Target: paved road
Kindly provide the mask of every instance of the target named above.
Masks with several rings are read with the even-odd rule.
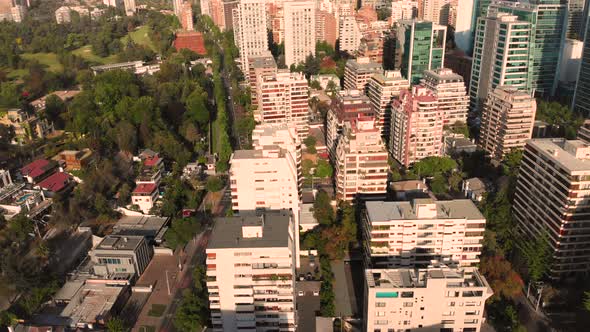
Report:
[[[356,304],[354,296],[354,292],[351,292],[351,283],[349,283],[350,276],[349,269],[341,259],[337,261],[332,261],[331,265],[335,280],[333,285],[335,296],[335,315],[340,316],[349,317],[354,315],[355,308]]]

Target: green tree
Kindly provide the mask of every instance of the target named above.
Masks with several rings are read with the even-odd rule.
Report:
[[[116,136],[117,144],[120,150],[133,154],[137,148],[138,140],[137,130],[136,130],[135,126],[127,121],[122,121],[117,124],[116,129]]]
[[[122,319],[118,317],[114,317],[112,318],[111,318],[107,321],[106,326],[108,332],[125,332],[130,330]]]
[[[31,220],[23,214],[19,214],[11,219],[9,225],[9,229],[14,236],[17,241],[20,242],[24,241],[28,236],[34,232],[34,225],[32,220]]]
[[[551,248],[549,244],[549,236],[546,230],[535,237],[532,241],[524,239],[521,241],[515,241],[517,247],[525,259],[527,267],[528,277],[531,282],[536,282],[542,279],[549,269],[551,258]]]
[[[18,89],[17,85],[9,82],[2,82],[0,85],[0,108],[6,108],[19,107],[21,103],[21,96]]]
[[[313,210],[314,217],[320,225],[326,225],[328,226],[333,224],[335,216],[334,215],[334,211],[331,205],[331,200],[328,194],[324,191],[320,190],[316,195],[314,203]]]
[[[334,96],[340,90],[337,84],[332,80],[331,80],[327,83],[326,87],[326,91],[329,95]]]
[[[121,206],[125,206],[129,203],[131,196],[131,189],[128,183],[123,183],[119,191],[118,200],[118,205]]]
[[[590,291],[586,291],[585,293],[584,291],[584,296],[583,305],[585,310],[589,312],[590,312]]]
[[[413,165],[412,170],[417,174],[422,177],[429,177],[434,176],[438,173],[446,173],[451,171],[457,168],[457,164],[456,161],[448,157],[426,157]]]
[[[434,194],[443,194],[447,192],[448,191],[448,187],[447,182],[445,178],[442,174],[438,173],[437,172],[434,176],[434,177],[430,183],[431,188]]]
[[[214,176],[211,176],[207,178],[206,188],[208,192],[217,192],[223,189],[224,185],[223,181],[218,177]]]
[[[328,178],[332,177],[333,173],[333,169],[329,162],[323,159],[319,159],[317,163],[316,168],[314,175],[315,177],[324,178]]]
[[[309,135],[308,137],[304,139],[304,144],[305,144],[307,149],[306,149],[308,153],[314,154],[317,152],[316,149],[316,144],[317,140],[316,139],[313,135]]]
[[[45,104],[45,115],[48,120],[52,122],[60,128],[63,127],[62,120],[60,116],[63,112],[64,113],[66,108],[64,102],[59,97],[54,94],[50,94],[46,99]]]
[[[200,128],[206,128],[206,125],[209,123],[210,117],[209,111],[206,106],[206,102],[207,94],[201,90],[197,89],[191,93],[188,97],[186,101],[187,114],[190,119],[197,122]]]

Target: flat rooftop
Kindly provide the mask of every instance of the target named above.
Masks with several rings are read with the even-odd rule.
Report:
[[[488,287],[487,280],[475,269],[466,270],[459,268],[450,268],[445,266],[443,267],[433,267],[425,269],[369,269],[365,270],[366,281],[369,288],[423,288],[427,286],[428,280],[443,279],[456,283],[455,287]]]
[[[251,211],[241,212],[239,216],[220,218],[216,219],[215,224],[207,249],[251,248],[266,248],[287,247],[289,243],[289,232],[291,212],[287,210],[275,210],[262,213]],[[247,226],[258,225],[262,222],[262,236],[243,238],[242,226]]]
[[[155,236],[168,222],[169,218],[165,217],[150,216],[144,215],[137,216],[124,216],[120,218],[113,228],[113,235],[130,235],[151,236]]]
[[[133,250],[144,240],[144,236],[129,236],[111,235],[107,235],[97,246],[95,249],[108,250]]]
[[[113,306],[124,289],[124,287],[116,286],[110,286],[103,284],[97,284],[87,283],[77,291],[72,299],[62,312],[61,316],[70,318],[72,327],[79,323],[93,323],[107,316]]]
[[[576,151],[582,151],[582,149],[589,150],[590,146],[581,140],[567,140],[560,138],[549,138],[545,139],[533,139],[526,142],[529,145],[570,172],[590,171],[590,159],[586,158],[582,158],[582,155],[576,156]],[[570,148],[568,150],[564,149],[568,147]]]
[[[448,201],[434,201],[427,199],[416,199],[411,202],[402,201],[400,202],[378,201],[370,201],[366,202],[366,208],[370,221],[410,220],[418,220],[414,208],[413,203],[422,204],[435,204],[437,211],[436,219],[464,219],[471,220],[486,219],[471,200],[467,199],[459,199]]]

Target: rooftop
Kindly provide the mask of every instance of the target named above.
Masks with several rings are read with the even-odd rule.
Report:
[[[346,67],[348,67],[352,68],[356,70],[362,70],[379,72],[382,71],[382,65],[379,63],[374,62],[370,62],[369,58],[358,58],[356,59],[349,59],[346,64]]]
[[[58,192],[64,189],[70,183],[70,179],[69,174],[62,172],[56,172],[48,177],[42,181],[38,183],[38,186],[45,190],[53,192]]]
[[[541,152],[546,156],[557,163],[570,172],[590,171],[590,146],[581,140],[566,140],[562,138],[549,138],[545,139],[534,139],[527,141],[528,145],[536,150]]]
[[[425,219],[461,219],[474,220],[485,219],[479,210],[470,199],[459,199],[447,201],[433,201],[429,199],[415,199],[409,202],[370,201],[366,202],[366,208],[370,221],[410,220]],[[416,214],[416,209],[418,205],[426,205],[435,206],[436,210],[436,215],[432,218],[418,218]]]
[[[154,192],[157,188],[157,184],[153,183],[141,183],[137,185],[132,194],[150,194]]]
[[[168,223],[169,219],[170,218],[145,215],[140,215],[136,216],[124,216],[120,218],[113,228],[113,234],[118,235],[131,235],[152,236],[156,236],[161,229]]]
[[[407,180],[403,181],[399,181],[393,182],[391,183],[391,187],[394,191],[398,192],[401,191],[426,190],[426,186],[423,181],[417,180]]]
[[[54,161],[50,161],[45,159],[38,159],[28,164],[21,169],[22,176],[27,176],[36,177],[41,175],[57,165]]]
[[[250,248],[274,248],[281,247],[286,248],[289,244],[289,229],[291,222],[291,212],[287,210],[273,210],[258,214],[253,211],[247,211],[241,212],[239,216],[220,218],[217,219],[208,244],[208,249]],[[262,237],[243,237],[242,226],[259,225],[262,221]]]
[[[270,68],[268,67],[276,68],[277,66],[273,56],[270,54],[266,54],[264,55],[258,55],[250,56],[248,59],[250,68]]]
[[[457,283],[452,287],[489,287],[487,282],[483,276],[475,269],[464,270],[459,268],[451,268],[444,266],[438,267],[432,267],[425,269],[369,269],[365,270],[366,281],[369,288],[383,288],[387,289],[396,288],[423,288],[427,286],[429,280],[446,279],[448,284]]]
[[[81,287],[76,293],[74,297],[64,309],[60,315],[64,317],[69,317],[71,321],[70,325],[75,326],[79,323],[93,323],[101,320],[108,316],[111,309],[123,291],[125,287],[115,286],[111,286],[103,284],[88,283]]]
[[[133,250],[140,245],[140,243],[144,240],[144,236],[138,236],[128,235],[124,236],[118,235],[107,235],[96,247],[95,249],[106,250]]]

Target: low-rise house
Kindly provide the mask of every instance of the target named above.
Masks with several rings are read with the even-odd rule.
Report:
[[[306,232],[318,226],[318,222],[315,218],[313,212],[313,208],[315,200],[314,193],[309,191],[307,192],[303,192],[302,197],[302,202],[300,216],[300,232]]]
[[[28,164],[21,168],[21,173],[28,183],[36,184],[45,179],[54,173],[58,171],[59,167],[58,163],[52,160],[38,159]]]
[[[41,118],[34,114],[30,114],[22,109],[14,108],[6,111],[4,115],[0,119],[0,125],[8,126],[13,128],[15,136],[13,143],[16,144],[21,144],[27,141],[38,139],[43,139],[54,132],[54,126],[47,119]]]
[[[404,201],[409,200],[415,198],[423,198],[428,197],[427,193],[428,189],[426,185],[423,181],[417,180],[407,180],[401,181],[392,182],[390,186],[395,195],[396,200]]]
[[[25,185],[24,183],[14,183],[6,187],[0,189],[0,212],[8,221],[20,213],[25,213],[30,218],[36,217],[48,209],[52,205],[52,201],[50,198],[46,198],[42,190],[32,190],[24,189]]]
[[[328,86],[329,82],[333,82],[335,84],[336,90],[340,90],[341,89],[340,80],[338,76],[334,74],[320,74],[316,75],[312,75],[310,81],[310,82],[317,81],[320,85],[323,90],[326,90]]]
[[[467,179],[462,182],[462,190],[465,195],[465,197],[470,199],[475,202],[480,202],[484,198],[484,194],[488,191],[488,186],[485,180],[475,177],[473,178]]]
[[[159,71],[160,67],[160,63],[150,64],[146,63],[142,61],[132,61],[128,62],[116,63],[111,64],[95,66],[91,67],[91,69],[95,75],[104,72],[115,70],[127,70],[132,72],[137,75],[149,74],[153,74]]]
[[[124,276],[139,277],[145,270],[153,256],[153,249],[147,242],[145,236],[121,235],[107,235],[97,246],[93,248],[89,254],[93,267],[93,271],[95,275],[111,279],[115,276],[119,275]]]
[[[131,198],[132,204],[138,206],[139,210],[146,214],[148,214],[155,204],[158,199],[158,185],[154,183],[139,183],[136,187],[132,193]]]
[[[166,217],[149,216],[139,215],[123,215],[114,226],[112,234],[122,236],[144,236],[148,242],[154,242],[158,244],[162,242],[163,236],[167,229],[170,218]]]
[[[54,194],[58,193],[63,192],[72,187],[74,183],[71,179],[69,174],[64,172],[56,172],[51,175],[45,179],[37,183],[36,187],[44,191],[48,197],[52,197]]]
[[[466,153],[471,154],[469,153],[474,153],[477,149],[477,145],[472,141],[462,135],[454,134],[455,135],[445,136],[444,139],[444,153],[449,156],[455,154]]]
[[[54,95],[61,99],[63,102],[67,102],[74,98],[78,94],[82,91],[80,90],[65,90],[61,91],[55,91],[31,102],[30,104],[36,112],[40,112],[45,110],[46,106],[46,101],[48,97]]]
[[[79,151],[73,150],[65,150],[59,153],[54,157],[52,159],[62,163],[63,161],[64,169],[70,171],[75,170],[75,171],[84,169],[89,165],[94,162],[94,157],[93,152],[87,148]]]

